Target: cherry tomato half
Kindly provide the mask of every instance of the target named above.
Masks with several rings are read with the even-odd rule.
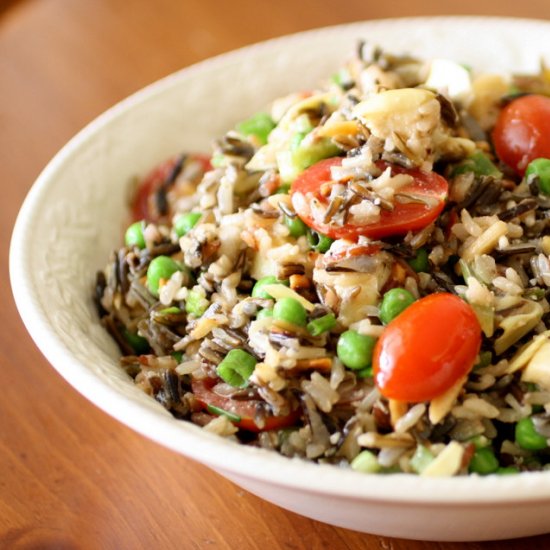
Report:
[[[448,183],[444,178],[434,172],[426,173],[419,170],[409,170],[392,165],[393,174],[408,174],[415,178],[413,182],[400,188],[399,192],[416,197],[420,201],[404,202],[395,201],[393,211],[382,210],[378,221],[365,225],[353,225],[349,224],[342,226],[320,222],[312,217],[311,202],[315,198],[323,206],[328,207],[328,199],[320,194],[321,185],[331,180],[331,167],[341,165],[342,159],[338,157],[318,162],[298,176],[291,186],[292,203],[297,214],[307,225],[317,231],[334,239],[343,238],[356,240],[361,235],[376,239],[405,233],[423,228],[436,219],[444,206],[448,191]],[[391,165],[381,162],[378,167],[384,169]]]
[[[197,400],[206,410],[208,406],[214,406],[236,416],[240,417],[240,421],[233,421],[231,422],[241,429],[253,432],[257,432],[281,429],[295,425],[300,416],[300,410],[293,411],[291,414],[284,416],[277,416],[273,415],[266,417],[264,427],[259,427],[254,420],[257,408],[261,402],[257,400],[235,400],[230,397],[222,396],[216,393],[212,389],[216,381],[206,380],[192,380],[192,390]]]
[[[481,329],[475,313],[469,305],[458,297],[449,293],[437,293],[425,297],[413,303],[388,324],[378,341],[374,350],[373,367],[375,382],[380,391],[385,397],[405,402],[420,402],[430,400],[445,392],[471,369],[479,352],[481,341]]]
[[[495,126],[492,135],[496,153],[500,160],[515,170],[519,175],[523,175],[529,162],[537,158],[550,158],[550,97],[538,95],[527,95],[514,100],[502,109]]]
[[[132,212],[132,216],[135,221],[143,220],[152,221],[158,221],[160,217],[156,208],[154,198],[155,193],[167,179],[179,160],[179,158],[171,158],[156,166],[140,183],[131,205]],[[196,175],[199,181],[203,173],[211,169],[210,159],[206,155],[196,154],[190,154],[187,158],[189,162],[193,160],[200,162],[201,171]]]

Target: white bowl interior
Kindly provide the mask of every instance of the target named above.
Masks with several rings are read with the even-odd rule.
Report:
[[[540,509],[550,510],[550,472],[516,476],[436,480],[407,476],[369,476],[284,458],[263,450],[243,447],[208,434],[196,426],[173,419],[161,406],[137,390],[118,366],[118,348],[100,325],[91,296],[96,272],[104,266],[111,251],[119,245],[129,215],[126,206],[130,182],[164,159],[181,151],[208,151],[211,142],[240,120],[284,93],[312,87],[335,72],[360,39],[367,39],[395,52],[409,52],[424,57],[448,57],[491,72],[537,70],[541,56],[550,62],[550,22],[489,18],[418,18],[366,22],[318,30],[278,39],[227,54],[183,70],[152,85],[112,108],[74,137],[47,166],[28,195],[17,220],[10,253],[11,281],[19,311],[30,333],[48,360],[78,391],[115,418],[157,442],[211,466],[261,496],[312,517],[360,530],[407,537],[457,540],[519,536],[547,531]],[[463,521],[444,528],[433,521],[433,514],[443,510],[456,514],[461,508]],[[490,521],[478,508],[499,502],[499,521]],[[381,514],[389,508],[403,507],[399,523]],[[513,502],[526,513],[509,514]],[[470,523],[470,532],[464,533],[466,517]],[[340,506],[324,506],[333,498]],[[473,520],[474,511],[485,523]]]

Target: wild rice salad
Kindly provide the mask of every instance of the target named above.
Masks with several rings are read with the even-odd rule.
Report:
[[[133,220],[125,235],[125,243],[97,276],[96,299],[102,322],[122,349],[121,365],[139,386],[176,416],[240,443],[272,449],[284,455],[371,472],[403,472],[431,476],[507,473],[546,469],[550,466],[550,305],[550,70],[529,76],[477,75],[468,67],[443,58],[427,62],[390,54],[363,42],[345,66],[319,89],[296,92],[273,102],[269,109],[241,122],[215,143],[212,155],[186,153],[164,162],[139,183],[132,201]]]

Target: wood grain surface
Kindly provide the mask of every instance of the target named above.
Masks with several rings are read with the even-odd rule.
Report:
[[[362,534],[312,521],[262,501],[200,465],[148,441],[111,419],[80,396],[51,368],[32,343],[15,309],[8,278],[8,252],[10,235],[19,206],[42,167],[73,134],[109,106],[148,83],[201,59],[267,38],[311,28],[364,19],[401,16],[455,13],[506,15],[550,19],[549,0],[526,0],[515,2],[463,0],[459,3],[432,0],[345,0],[297,0],[216,2],[212,0],[27,0],[0,2],[0,167],[2,188],[0,226],[0,310],[2,330],[0,336],[0,549],[255,549],[334,549],[401,550],[479,548],[499,549],[550,548],[550,535],[514,541],[466,544],[414,542]]]

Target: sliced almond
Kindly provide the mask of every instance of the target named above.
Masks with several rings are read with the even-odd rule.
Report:
[[[390,419],[392,427],[395,428],[397,421],[407,413],[409,407],[407,402],[394,400],[395,399],[389,399],[389,405]]]
[[[451,441],[431,463],[422,471],[421,476],[430,477],[449,477],[455,475],[460,470],[464,453],[464,449],[461,444],[455,441]]]
[[[510,361],[505,373],[506,374],[511,374],[523,368],[528,364],[539,349],[550,337],[550,331],[546,331],[536,336],[530,341],[521,347],[515,354]]]
[[[428,414],[430,422],[435,425],[441,421],[451,410],[459,394],[467,379],[467,374],[460,379],[444,393],[431,400],[429,407],[429,412]]]
[[[287,297],[292,298],[300,302],[303,307],[308,311],[312,311],[315,307],[313,303],[312,303],[290,288],[282,284],[273,284],[271,285],[265,285],[263,288],[267,293],[275,299],[279,299]]]

